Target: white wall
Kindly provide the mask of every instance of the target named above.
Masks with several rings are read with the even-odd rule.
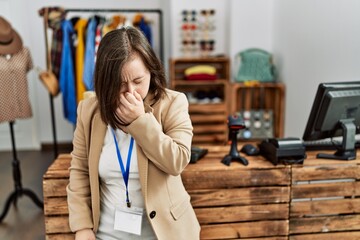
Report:
[[[232,65],[232,75],[234,78],[239,66],[239,57],[236,57],[238,53],[248,48],[260,48],[272,52],[272,45],[273,13],[272,9],[273,5],[273,0],[230,0],[230,11],[228,15],[230,28],[228,37],[229,47],[228,55],[229,55]]]
[[[45,57],[44,38],[42,18],[38,16],[37,12],[41,7],[58,5],[67,8],[163,8],[164,20],[164,34],[165,66],[170,56],[177,57],[181,55],[179,51],[179,21],[181,21],[181,11],[185,9],[216,9],[216,36],[217,44],[215,53],[226,53],[232,61],[232,73],[237,71],[235,54],[242,50],[251,47],[258,47],[273,52],[275,62],[280,73],[280,80],[286,84],[287,91],[286,96],[285,136],[301,137],[304,129],[318,83],[326,81],[343,81],[359,79],[360,73],[360,13],[360,1],[356,0],[218,0],[209,1],[205,0],[189,1],[163,0],[151,1],[105,0],[101,1],[93,0],[80,0],[76,1],[68,0],[0,0],[0,15],[8,19],[22,37],[25,46],[29,47],[35,65],[45,69]],[[52,136],[49,97],[45,89],[40,82],[35,71],[31,71],[28,76],[29,82],[29,94],[34,116],[29,119],[16,121],[15,129],[16,133],[16,142],[18,149],[39,149],[41,143],[52,143]],[[59,142],[68,142],[72,141],[73,127],[63,118],[61,96],[57,96],[55,101],[57,133]],[[0,123],[0,150],[11,149],[8,123]]]
[[[347,0],[343,1],[333,0],[274,0],[273,47],[282,81],[286,84],[286,103],[285,136],[302,137],[316,91],[319,82],[326,82],[360,80],[360,0]]]

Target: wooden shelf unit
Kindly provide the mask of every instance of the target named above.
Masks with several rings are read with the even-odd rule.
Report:
[[[251,86],[244,83],[231,83],[229,89],[229,95],[231,98],[229,106],[229,114],[233,114],[242,110],[260,109],[269,110],[273,110],[273,119],[274,137],[279,138],[284,137],[284,124],[285,102],[285,85],[282,83],[261,83],[257,85]]]
[[[170,59],[169,69],[170,73],[170,88],[188,94],[197,95],[195,94],[200,91],[205,92],[214,92],[221,98],[221,102],[217,103],[194,103],[190,101],[189,111],[194,129],[193,144],[225,144],[227,141],[227,121],[229,100],[228,89],[230,79],[229,66],[229,59],[226,57],[211,57],[207,58],[182,58]],[[209,81],[205,80],[186,80],[184,73],[187,68],[199,65],[210,65],[216,67],[218,79]]]

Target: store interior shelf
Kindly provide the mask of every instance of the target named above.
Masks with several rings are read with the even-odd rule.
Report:
[[[227,120],[229,101],[228,93],[229,79],[229,59],[225,57],[211,57],[207,58],[184,58],[170,59],[170,87],[175,90],[185,93],[189,101],[189,112],[193,127],[193,144],[225,144],[227,141]],[[213,66],[216,70],[217,80],[186,80],[185,75],[185,70],[196,65],[208,65]]]

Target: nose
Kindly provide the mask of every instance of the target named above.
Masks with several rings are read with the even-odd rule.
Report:
[[[129,93],[133,94],[133,93],[135,89],[135,85],[131,82],[130,82],[126,85],[128,85],[127,90]]]
[[[123,85],[123,92],[128,92],[132,94],[134,92],[135,88],[134,84],[131,82],[129,82]]]

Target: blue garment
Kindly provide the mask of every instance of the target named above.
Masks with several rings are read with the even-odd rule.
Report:
[[[93,79],[95,63],[95,38],[97,22],[94,16],[93,18],[91,18],[88,24],[87,31],[86,45],[85,54],[84,64],[83,75],[83,81],[87,91],[93,91],[94,89]]]
[[[151,46],[152,46],[152,33],[151,28],[149,24],[144,21],[146,20],[142,17],[140,21],[139,26],[140,29],[148,40]]]
[[[63,33],[63,46],[61,58],[60,78],[59,83],[63,99],[63,107],[64,117],[69,121],[74,124],[76,124],[77,113],[76,111],[77,107],[75,87],[75,80],[73,60],[72,49],[71,44],[71,38],[74,33],[74,30],[72,24],[69,20],[63,20],[61,25]]]

